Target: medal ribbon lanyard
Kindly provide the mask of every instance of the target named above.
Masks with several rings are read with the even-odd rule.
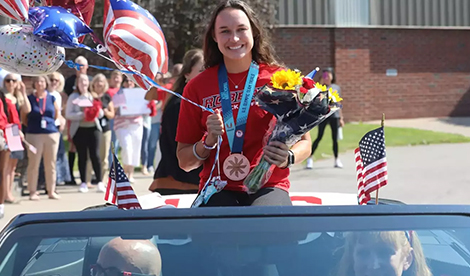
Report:
[[[43,98],[43,105],[42,109],[40,105],[40,101],[39,97],[36,96],[36,102],[37,100],[39,110],[41,115],[43,116],[45,112],[46,108],[46,106],[47,94],[46,97]]]
[[[259,70],[259,65],[253,61],[250,66],[247,79],[245,85],[237,116],[237,123],[235,124],[233,115],[231,97],[229,87],[227,71],[224,63],[220,64],[218,72],[218,79],[222,110],[225,129],[227,135],[231,153],[241,153],[243,150],[243,145],[247,119],[258,76]]]

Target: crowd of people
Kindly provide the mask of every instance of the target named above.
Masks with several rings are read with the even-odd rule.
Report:
[[[211,196],[202,206],[265,205],[291,205],[289,194],[289,166],[307,161],[307,168],[312,169],[312,157],[327,125],[332,126],[335,167],[341,168],[342,164],[338,157],[338,128],[344,125],[342,113],[338,112],[320,125],[318,137],[312,145],[310,135],[306,133],[292,148],[275,141],[265,144],[266,136],[276,117],[257,106],[243,103],[244,95],[253,94],[256,89],[269,82],[273,73],[286,67],[276,59],[269,36],[254,12],[244,1],[224,1],[213,13],[205,33],[202,49],[193,49],[186,53],[181,64],[175,64],[168,75],[157,74],[155,81],[160,85],[172,90],[197,103],[216,111],[213,114],[154,87],[146,92],[145,99],[154,103],[153,108],[157,110],[152,114],[121,115],[122,101],[115,100],[122,92],[121,88],[132,88],[136,86],[132,79],[117,70],[112,72],[108,78],[101,72],[92,77],[88,73],[88,61],[81,55],[74,60],[80,67],[67,79],[59,72],[34,78],[29,90],[21,80],[21,75],[5,74],[0,95],[3,103],[0,113],[0,130],[5,131],[7,124],[16,124],[24,134],[25,152],[8,151],[7,147],[0,148],[1,181],[0,192],[0,214],[3,214],[4,204],[17,202],[11,191],[16,172],[27,184],[30,200],[39,200],[38,186],[44,185],[49,199],[59,199],[56,184],[78,185],[79,192],[86,193],[92,188],[99,192],[105,192],[109,165],[113,162],[111,143],[121,155],[121,162],[130,182],[134,184],[134,169],[140,166],[144,175],[154,173],[154,180],[148,189],[161,194],[196,193],[201,190],[211,174],[211,169],[216,157],[214,149],[219,138],[232,135],[233,139],[223,138],[220,150],[220,163],[233,162],[234,158],[241,158],[252,169],[262,157],[275,166],[267,183],[256,194],[247,194],[242,179],[232,178],[222,170],[220,177],[228,182],[224,188]],[[322,72],[319,82],[340,92],[333,69],[328,68]],[[238,125],[236,134],[226,131],[230,123],[229,118]],[[76,183],[73,173],[77,156],[80,183]],[[160,139],[161,163],[155,165],[157,145]],[[231,95],[223,95],[219,85],[225,81]],[[246,122],[237,122],[238,112],[245,112]],[[222,98],[230,98],[228,105],[222,103]],[[92,106],[84,106],[86,101]]]
[[[135,181],[133,176],[134,168],[141,166],[142,173],[147,175],[154,172],[155,160],[158,140],[160,136],[163,107],[167,94],[160,91],[155,99],[154,114],[144,114],[132,116],[120,116],[119,107],[114,104],[113,98],[121,88],[132,88],[137,87],[132,80],[117,70],[112,72],[109,79],[101,72],[91,77],[88,73],[88,61],[82,56],[75,58],[75,63],[80,64],[80,69],[66,79],[59,71],[49,75],[33,77],[31,87],[26,87],[21,76],[1,70],[0,111],[0,164],[1,168],[0,203],[0,218],[4,213],[4,204],[14,204],[19,202],[13,192],[15,179],[29,192],[29,200],[40,200],[40,191],[44,189],[49,199],[60,199],[56,185],[78,185],[78,192],[87,193],[91,187],[98,192],[105,192],[109,167],[112,161],[111,143],[115,143],[116,151],[120,148],[121,162],[131,183]],[[25,150],[9,150],[5,134],[7,127],[16,125]],[[159,83],[168,88],[172,88],[174,81],[170,73],[159,77]],[[77,158],[80,183],[77,183],[73,174]],[[179,75],[180,65],[175,63],[173,72],[175,76]]]

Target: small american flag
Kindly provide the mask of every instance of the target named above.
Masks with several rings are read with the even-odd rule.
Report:
[[[383,126],[367,133],[361,140],[358,148],[355,149],[355,155],[357,179],[358,191],[358,198],[359,204],[366,204],[370,199],[370,193],[386,185],[387,183],[387,168],[384,129]]]
[[[113,163],[110,168],[109,177],[108,183],[105,195],[105,201],[106,201],[118,206],[119,209],[141,209],[141,206],[135,193],[125,173],[115,154],[113,154]]]
[[[158,72],[166,73],[168,69],[168,53],[167,44],[162,30],[158,22],[150,12],[129,0],[105,0],[104,5],[104,42],[111,55],[115,62],[128,70],[131,68],[154,80]],[[150,84],[140,76],[134,75],[129,77],[135,80],[138,85],[145,89],[150,87]]]

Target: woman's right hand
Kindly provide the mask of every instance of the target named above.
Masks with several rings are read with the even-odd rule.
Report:
[[[24,83],[25,82],[19,81],[18,84],[17,88],[18,94],[19,92],[22,96],[26,96],[27,97],[26,87]]]
[[[218,140],[218,135],[223,135],[224,131],[224,124],[222,115],[219,110],[216,110],[214,114],[209,115],[206,122],[207,132],[208,130],[208,135],[206,139],[206,143],[208,146],[212,146],[216,144]]]

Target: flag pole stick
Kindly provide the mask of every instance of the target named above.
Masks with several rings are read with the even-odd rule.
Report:
[[[117,187],[117,177],[116,164],[115,160],[116,158],[115,151],[115,147],[113,142],[111,142],[111,148],[113,156],[113,160],[112,164],[114,172],[114,179],[116,187]],[[117,198],[117,195],[116,196]]]
[[[375,204],[378,205],[379,195],[379,188],[377,188],[376,193]],[[385,113],[382,114],[381,126],[384,127],[385,119]]]

